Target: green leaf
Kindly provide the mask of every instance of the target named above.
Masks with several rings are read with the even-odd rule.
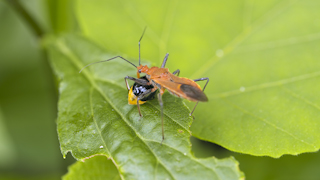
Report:
[[[55,129],[55,121],[57,114],[55,90],[52,84],[52,75],[49,64],[46,64],[46,59],[43,52],[29,26],[23,20],[15,10],[10,7],[7,1],[0,1],[0,37],[1,41],[0,46],[0,104],[3,116],[0,131],[0,136],[8,140],[6,144],[3,140],[0,144],[7,149],[8,153],[1,151],[0,164],[0,179],[7,179],[2,175],[13,176],[11,179],[20,178],[28,172],[29,179],[38,179],[49,174],[52,176],[58,177],[63,174],[62,170],[66,168],[68,164],[60,158],[61,154],[58,148],[59,144]],[[37,12],[40,1],[33,0],[31,1],[23,1],[31,4],[29,11]]]
[[[6,126],[5,125],[5,121],[1,108],[0,109],[0,160],[1,158],[0,164],[0,168],[6,167],[10,167],[12,164],[17,158],[17,156],[15,150],[13,146],[13,143],[9,134]]]
[[[250,156],[242,154],[234,155],[241,163],[240,167],[246,174],[246,179],[257,179],[261,180],[280,179],[317,179],[320,175],[319,169],[318,169],[320,157],[320,153],[319,152],[315,153],[307,153],[301,154],[297,156],[285,155],[278,159],[274,159],[269,157],[258,157]]]
[[[214,155],[219,158],[234,156],[240,163],[240,168],[246,175],[246,179],[268,180],[273,179],[316,179],[320,176],[320,172],[318,167],[320,159],[320,152],[314,153],[306,153],[295,156],[289,155],[285,155],[279,158],[261,157],[253,156],[229,151],[212,143],[201,141],[195,138],[191,138],[192,146],[192,150],[196,157],[206,157]]]
[[[140,120],[136,106],[128,105],[127,98],[127,91],[123,79],[124,75],[134,75],[136,71],[131,65],[120,59],[101,64],[97,64],[89,67],[79,74],[79,70],[87,64],[112,57],[87,40],[73,35],[69,35],[55,40],[49,47],[49,52],[52,65],[57,75],[61,80],[59,89],[60,95],[58,106],[58,132],[61,150],[64,157],[69,151],[77,160],[83,160],[96,155],[104,155],[112,159],[121,175],[126,179],[193,179],[197,178],[224,179],[240,179],[243,175],[238,169],[238,164],[232,157],[220,160],[215,158],[197,159],[191,154],[190,133],[189,129],[192,119],[189,115],[189,110],[180,99],[174,97],[168,93],[164,93],[164,116],[165,139],[162,144],[160,108],[156,99],[141,106],[143,116]]]
[[[73,1],[57,0],[46,0],[47,9],[46,10],[48,13],[50,19],[51,27],[54,33],[58,34],[59,33],[67,32],[71,32],[75,30],[76,28],[76,24],[73,13]]]
[[[180,76],[191,78],[209,77],[210,81],[205,91],[209,98],[209,103],[200,103],[195,112],[195,121],[192,126],[193,135],[201,139],[214,142],[233,151],[255,155],[278,157],[284,154],[296,154],[307,152],[318,151],[320,144],[320,122],[318,118],[320,114],[320,86],[319,82],[320,70],[319,52],[320,22],[319,1],[309,0],[304,1],[290,0],[275,1],[263,0],[258,3],[252,0],[242,1],[159,1],[155,2],[135,1],[106,1],[95,3],[83,0],[77,0],[76,12],[79,24],[85,35],[105,48],[121,55],[125,53],[130,57],[137,57],[137,51],[136,44],[145,26],[148,27],[141,44],[143,58],[153,60],[159,67],[166,52],[170,52],[170,56],[167,66],[174,70],[179,68],[181,72]]]
[[[97,156],[87,160],[84,162],[79,161],[69,167],[68,173],[61,179],[66,180],[84,180],[88,179],[88,180],[92,179],[99,180],[104,180],[109,179],[116,180],[121,179],[121,178],[117,169],[111,160],[106,158],[106,157],[101,156]]]

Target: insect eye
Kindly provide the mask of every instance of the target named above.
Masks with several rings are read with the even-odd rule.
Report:
[[[141,69],[139,69],[138,72],[141,73]]]

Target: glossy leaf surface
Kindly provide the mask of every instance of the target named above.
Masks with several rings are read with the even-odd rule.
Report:
[[[317,151],[320,146],[320,123],[319,119],[320,111],[320,86],[319,82],[320,70],[319,52],[320,24],[319,1],[309,0],[304,1],[290,0],[273,1],[265,0],[257,2],[249,0],[243,1],[159,1],[155,4],[150,2],[140,1],[101,1],[97,3],[90,3],[84,0],[78,0],[76,10],[80,26],[86,36],[110,51],[116,52],[120,55],[126,54],[130,57],[137,57],[137,42],[145,26],[148,27],[142,43],[142,57],[152,60],[159,66],[166,52],[170,52],[170,56],[167,66],[173,71],[179,68],[181,72],[180,76],[191,78],[210,77],[210,82],[206,89],[206,93],[209,98],[209,103],[200,103],[194,115],[196,119],[192,126],[193,135],[199,138],[216,143],[233,151],[254,155],[278,157],[284,154],[296,154]]]
[[[104,155],[113,160],[121,176],[127,179],[193,179],[197,178],[224,179],[241,179],[242,173],[237,169],[238,163],[232,158],[219,160],[215,158],[197,159],[191,154],[190,133],[189,129],[192,119],[189,115],[189,110],[180,99],[174,97],[168,93],[163,95],[164,107],[164,117],[165,139],[161,145],[161,127],[160,108],[156,99],[141,106],[143,116],[140,120],[136,106],[128,105],[127,98],[127,91],[123,80],[123,76],[134,74],[135,70],[131,65],[120,59],[91,66],[79,75],[79,70],[87,64],[112,57],[96,46],[83,38],[70,35],[54,40],[49,47],[50,58],[54,69],[57,75],[61,80],[59,87],[60,95],[58,106],[58,131],[61,149],[64,156],[70,151],[77,160],[83,160],[96,155]]]
[[[117,169],[114,165],[112,161],[103,156],[97,156],[87,160],[84,162],[79,161],[69,167],[68,173],[61,179],[66,180],[73,180],[88,179],[103,180],[107,179],[114,180],[120,180],[121,178]]]

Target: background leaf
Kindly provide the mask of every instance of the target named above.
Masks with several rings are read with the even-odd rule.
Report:
[[[9,179],[10,180],[28,179],[32,180],[43,179],[61,179],[61,176],[67,172],[67,168],[70,163],[74,162],[73,158],[62,160],[56,130],[56,124],[57,110],[56,106],[57,98],[56,91],[50,69],[44,52],[38,43],[39,39],[35,37],[28,25],[15,10],[10,7],[6,1],[0,1],[0,104],[2,113],[0,139],[0,175],[1,180]],[[40,25],[46,27],[50,23],[45,18],[45,10],[41,8],[45,1],[39,0],[20,1],[24,4],[28,4],[28,9],[38,22],[45,23]]]
[[[306,153],[295,156],[290,155],[286,155],[279,157],[281,158],[262,157],[253,156],[234,152],[226,150],[220,146],[215,144],[199,140],[195,138],[191,138],[192,145],[192,150],[197,158],[202,158],[214,155],[218,158],[222,158],[232,156],[236,158],[240,163],[240,168],[246,175],[246,179],[253,179],[264,180],[277,179],[281,180],[294,179],[306,179],[311,180],[316,179],[320,176],[319,167],[320,153]]]
[[[307,152],[317,151],[320,145],[319,98],[320,86],[318,82],[320,73],[319,51],[320,14],[318,8],[320,2],[311,0],[303,1],[284,0],[280,1],[272,1],[266,0],[257,2],[249,0],[241,1],[163,1],[159,2],[131,1],[99,1],[92,3],[82,0],[77,0],[76,13],[80,27],[86,36],[110,51],[130,57],[137,57],[137,42],[145,26],[149,27],[142,42],[142,57],[153,61],[159,66],[166,52],[171,52],[167,67],[173,70],[180,68],[182,76],[191,78],[210,77],[210,82],[205,92],[209,97],[209,103],[200,103],[194,115],[196,119],[192,126],[193,135],[199,138],[213,142],[234,151],[260,156],[265,155],[276,157],[286,154],[296,154]]]
[[[120,180],[121,178],[117,169],[114,165],[112,161],[103,156],[97,156],[89,159],[84,162],[79,161],[69,167],[69,172],[61,179],[66,180],[82,180],[89,179],[102,180],[109,179],[116,180]]]
[[[0,164],[0,168],[9,167],[11,167],[16,158],[16,153],[10,136],[8,133],[7,127],[6,127],[5,122],[5,118],[4,118],[0,107],[0,160],[1,158]]]
[[[176,98],[166,93],[163,98],[165,103],[164,112],[165,139],[161,145],[161,124],[159,106],[157,100],[151,101],[140,107],[144,117],[140,120],[136,106],[128,105],[127,100],[127,91],[124,84],[122,71],[113,72],[117,69],[125,69],[132,66],[124,61],[113,61],[107,64],[101,64],[90,67],[79,74],[79,70],[87,64],[112,57],[84,39],[76,36],[67,36],[56,40],[49,48],[50,57],[52,65],[61,81],[59,90],[60,94],[58,106],[58,131],[61,149],[64,156],[70,151],[77,160],[84,160],[95,155],[104,155],[112,159],[122,176],[127,179],[193,179],[197,177],[216,179],[239,179],[243,176],[237,168],[237,162],[232,158],[220,160],[214,158],[196,159],[191,153],[190,134],[189,129],[192,119],[189,115],[189,111],[180,98]],[[118,86],[119,73],[121,76],[122,86]],[[131,67],[133,74],[136,69]],[[128,74],[131,71],[123,71]]]

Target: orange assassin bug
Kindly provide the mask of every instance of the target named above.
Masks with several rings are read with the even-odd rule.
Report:
[[[169,93],[181,98],[188,99],[186,100],[197,102],[189,115],[192,115],[199,101],[204,102],[208,101],[207,96],[203,93],[210,79],[206,77],[192,80],[187,78],[179,77],[180,70],[178,69],[172,73],[169,72],[168,68],[164,68],[168,59],[169,53],[167,53],[160,68],[158,67],[152,67],[150,68],[146,65],[140,65],[140,43],[143,36],[145,32],[146,28],[145,28],[141,37],[139,41],[139,66],[137,66],[128,60],[120,56],[116,56],[112,58],[105,60],[91,63],[82,68],[79,73],[85,68],[93,64],[109,61],[113,60],[117,58],[121,58],[132,65],[137,69],[137,78],[127,76],[124,78],[128,92],[128,103],[133,105],[137,105],[138,111],[141,118],[142,114],[140,108],[140,104],[143,104],[147,101],[153,99],[158,89],[160,92],[157,94],[161,110],[162,137],[162,142],[164,139],[163,112],[163,105],[162,96],[166,88],[169,92]],[[203,89],[195,82],[199,81],[203,81],[203,79],[207,81],[203,88]],[[127,79],[134,81],[134,85],[130,87]],[[140,77],[140,73],[145,73],[147,76]]]

